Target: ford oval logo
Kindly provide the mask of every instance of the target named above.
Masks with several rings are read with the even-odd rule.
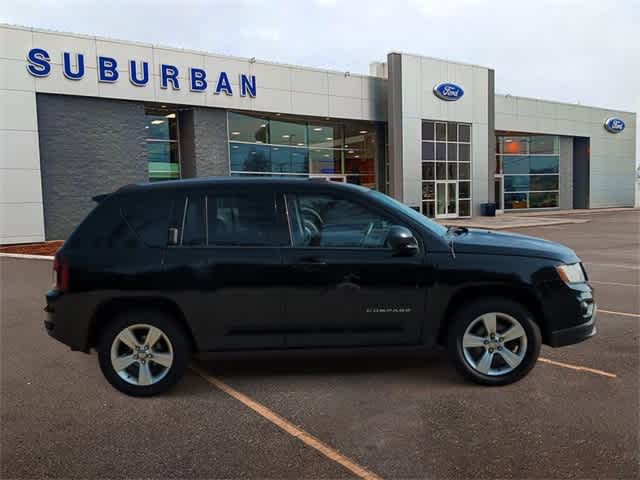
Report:
[[[622,119],[615,117],[611,117],[604,122],[604,126],[606,130],[612,133],[619,133],[623,131],[625,127],[625,123]]]
[[[461,87],[452,83],[440,83],[434,87],[434,94],[439,98],[446,101],[456,101],[463,97],[464,91]]]

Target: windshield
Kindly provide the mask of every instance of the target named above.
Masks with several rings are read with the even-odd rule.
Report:
[[[391,208],[402,211],[403,213],[424,226],[437,235],[442,236],[447,233],[447,228],[423,215],[419,212],[387,195],[377,191],[371,190],[370,194]]]

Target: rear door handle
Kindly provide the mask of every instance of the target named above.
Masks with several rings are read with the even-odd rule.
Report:
[[[323,259],[316,257],[303,257],[297,261],[298,266],[299,265],[326,265],[327,263]]]

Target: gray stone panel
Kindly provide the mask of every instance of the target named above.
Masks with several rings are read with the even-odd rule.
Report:
[[[229,175],[230,170],[229,161],[229,153],[227,127],[227,115],[226,110],[210,108],[195,108],[193,111],[193,145],[196,175],[200,177],[205,176],[220,176]]]
[[[148,180],[148,169],[145,146],[144,107],[140,102],[45,94],[37,94],[39,140],[44,212],[45,236],[46,240],[65,239],[95,205],[91,199],[94,195],[111,192],[126,184]]]

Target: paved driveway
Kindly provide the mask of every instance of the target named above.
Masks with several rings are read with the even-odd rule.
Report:
[[[583,257],[595,287],[600,310],[598,335],[588,342],[556,350],[543,347],[543,360],[524,381],[504,388],[488,389],[463,382],[449,365],[442,351],[427,355],[405,355],[238,359],[195,365],[182,382],[166,396],[149,399],[133,399],[117,393],[99,373],[96,356],[74,353],[46,336],[42,324],[43,293],[51,284],[50,261],[0,258],[1,314],[1,478],[65,477],[246,478],[497,478],[638,478],[640,281],[640,211],[591,215],[589,223],[557,225],[520,230],[568,244]]]

